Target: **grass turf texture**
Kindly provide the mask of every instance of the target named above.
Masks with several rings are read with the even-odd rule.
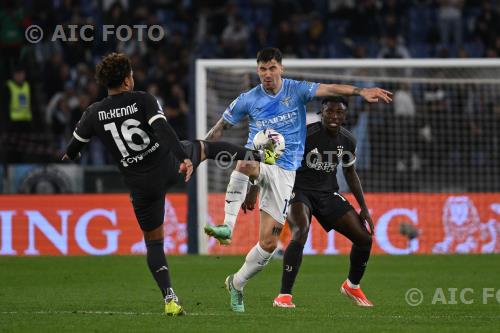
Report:
[[[243,257],[190,256],[169,258],[174,287],[188,313],[185,317],[172,318],[162,315],[163,307],[160,295],[147,268],[144,257],[0,257],[0,332],[118,331],[221,332],[324,332],[328,331],[405,332],[490,332],[498,330],[500,323],[500,299],[489,298],[487,304],[483,304],[483,288],[494,288],[500,298],[500,255],[458,256],[372,256],[363,284],[363,290],[375,304],[375,308],[358,308],[338,291],[347,273],[348,256],[305,256],[294,291],[294,301],[297,305],[296,309],[272,308],[272,301],[278,292],[281,278],[281,260],[273,260],[266,269],[249,283],[245,290],[246,314],[235,314],[230,311],[228,293],[223,288],[225,277],[236,270],[243,261]],[[436,288],[443,288],[447,301],[451,299],[447,288],[472,288],[474,293],[466,293],[466,300],[473,300],[474,304],[461,304],[458,291],[456,297],[459,304],[431,304]],[[405,302],[405,292],[411,288],[420,288],[425,296],[421,306],[411,307]]]

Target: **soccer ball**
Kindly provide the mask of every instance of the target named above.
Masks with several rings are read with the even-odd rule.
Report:
[[[253,142],[254,149],[259,150],[264,149],[268,149],[272,150],[276,153],[278,157],[282,155],[285,149],[285,140],[283,136],[278,132],[274,130],[269,128],[258,132],[254,137]]]

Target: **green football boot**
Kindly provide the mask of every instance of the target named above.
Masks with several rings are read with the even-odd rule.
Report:
[[[231,244],[231,229],[225,224],[215,226],[209,225],[211,224],[206,224],[204,228],[204,232],[209,236],[213,237],[222,245],[227,245]]]
[[[238,290],[234,288],[233,282],[234,274],[230,274],[226,279],[225,282],[226,288],[230,294],[230,303],[232,311],[237,312],[245,312],[245,310],[243,300],[243,292]]]

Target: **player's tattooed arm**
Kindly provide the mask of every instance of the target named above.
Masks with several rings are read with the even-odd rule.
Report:
[[[363,89],[351,85],[337,84],[320,84],[316,92],[316,96],[321,97],[326,97],[330,96],[339,95],[346,96],[359,95]]]
[[[205,137],[205,140],[212,141],[216,141],[222,137],[223,133],[223,131],[232,127],[233,125],[231,124],[223,118],[220,118],[218,122],[211,128]]]
[[[361,88],[350,85],[338,84],[320,84],[316,92],[316,97],[325,97],[337,95],[348,96],[359,96],[363,97],[366,101],[372,103],[377,101],[382,100],[387,103],[392,102],[392,93],[386,90],[379,88]]]
[[[352,95],[357,96],[361,95],[361,93],[362,89],[358,87],[354,87],[353,90]]]

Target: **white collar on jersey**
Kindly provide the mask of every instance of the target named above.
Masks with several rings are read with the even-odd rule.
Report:
[[[272,95],[266,92],[265,89],[264,89],[262,84],[260,84],[260,87],[263,92],[263,93],[272,98],[275,98],[280,95],[280,94],[283,90],[285,81],[286,80],[282,79],[282,84],[280,89],[276,94]]]

